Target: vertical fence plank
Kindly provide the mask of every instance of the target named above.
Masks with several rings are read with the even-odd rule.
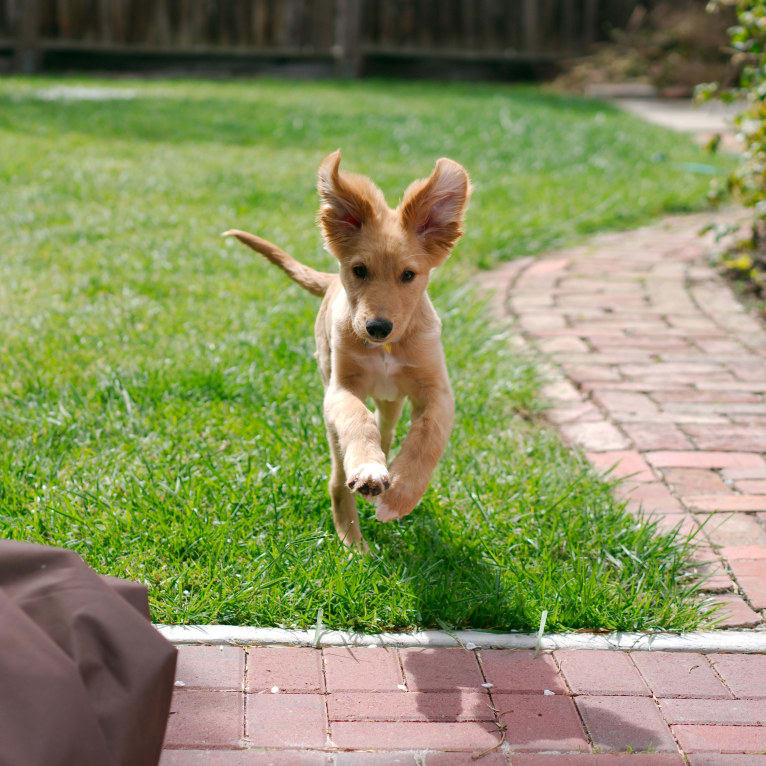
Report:
[[[318,52],[327,52],[332,48],[333,42],[333,4],[332,0],[323,0],[320,2],[316,0],[310,4],[312,10],[311,23],[311,34],[314,50]]]
[[[524,0],[523,11],[523,47],[526,52],[536,53],[539,49],[539,29],[538,6],[538,0]]]
[[[577,32],[576,27],[575,4],[575,0],[562,0],[562,28],[561,41],[567,53],[573,50],[576,46]]]
[[[361,73],[361,25],[362,21],[361,4],[362,0],[336,0],[336,12],[335,43],[333,47],[333,53],[335,58],[337,75],[346,78],[359,77]]]
[[[100,43],[109,43],[113,41],[112,12],[112,0],[99,0],[98,7],[98,35]]]
[[[585,0],[583,24],[583,42],[586,47],[590,46],[596,39],[598,31],[598,0]]]
[[[17,45],[15,53],[15,65],[17,70],[26,74],[37,72],[41,63],[39,45],[40,13],[40,0],[25,0],[21,5],[17,38]]]
[[[379,3],[381,20],[380,25],[380,32],[377,41],[384,46],[391,47],[395,46],[399,41],[399,27],[397,23],[400,9],[399,3],[394,0],[388,0],[388,2],[383,2]]]
[[[462,0],[460,7],[460,12],[462,24],[462,35],[458,43],[459,47],[471,49],[475,47],[475,8],[473,0]]]
[[[161,46],[166,46],[170,44],[171,40],[171,29],[170,6],[169,0],[158,0],[155,2],[154,15],[154,26],[153,36],[155,43]]]
[[[261,48],[266,47],[267,37],[268,17],[267,0],[252,0],[252,35],[255,46]]]

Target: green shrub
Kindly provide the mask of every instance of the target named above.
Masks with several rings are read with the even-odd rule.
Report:
[[[743,101],[743,110],[734,118],[743,148],[741,160],[724,180],[714,179],[711,185],[710,196],[715,203],[731,195],[744,206],[753,210],[753,219],[734,247],[721,256],[721,263],[733,276],[744,277],[759,292],[763,291],[766,272],[766,147],[766,0],[712,0],[707,6],[709,11],[718,12],[722,6],[735,6],[737,23],[728,30],[733,63],[741,67],[739,82],[735,87],[723,88],[717,83],[705,83],[697,86],[695,95],[698,102],[717,97],[725,102]],[[726,226],[718,228],[718,234],[722,236],[737,231],[737,227]],[[717,139],[710,148],[717,148]]]

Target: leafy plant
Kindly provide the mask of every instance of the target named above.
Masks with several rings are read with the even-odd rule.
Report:
[[[741,160],[724,179],[713,179],[710,191],[710,199],[716,203],[731,195],[746,207],[751,208],[754,214],[746,232],[721,258],[721,263],[731,275],[746,278],[755,290],[762,294],[766,275],[766,136],[766,0],[712,0],[707,7],[710,12],[719,12],[723,6],[735,6],[737,23],[729,29],[732,62],[741,67],[739,82],[735,87],[723,88],[717,83],[703,83],[696,88],[695,97],[700,102],[716,97],[727,103],[739,101],[744,103],[743,109],[735,118],[743,148]],[[717,136],[709,148],[715,151],[720,140]],[[731,227],[727,226],[718,233],[731,234]]]

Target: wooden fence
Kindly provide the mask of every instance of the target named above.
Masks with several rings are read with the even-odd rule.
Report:
[[[611,26],[623,24],[636,4],[630,0],[0,0],[0,48],[13,52],[16,70],[27,72],[37,71],[47,53],[67,51],[134,54],[274,57],[286,59],[324,59],[334,62],[337,73],[355,77],[363,71],[365,60],[371,57],[404,57],[496,61],[550,60],[580,53]]]

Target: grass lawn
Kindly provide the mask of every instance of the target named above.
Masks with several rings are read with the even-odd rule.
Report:
[[[74,548],[97,570],[148,582],[156,621],[311,626],[321,609],[325,625],[371,631],[441,626],[534,630],[546,608],[549,628],[676,629],[696,627],[702,618],[684,574],[688,550],[627,516],[581,460],[539,423],[534,367],[509,349],[507,329],[492,324],[468,282],[476,268],[562,244],[599,229],[633,226],[661,214],[701,207],[708,180],[695,163],[711,163],[683,137],[643,124],[600,103],[553,96],[535,88],[472,84],[120,81],[0,79],[0,535]],[[335,539],[326,488],[329,460],[321,418],[321,383],[314,363],[312,327],[318,302],[249,250],[217,235],[232,226],[262,234],[315,267],[333,268],[315,227],[315,170],[323,155],[342,146],[345,168],[372,175],[393,204],[411,179],[429,174],[437,157],[448,155],[466,165],[476,186],[463,241],[432,282],[432,294],[445,323],[444,338],[458,409],[452,442],[419,509],[401,523],[380,525],[366,504],[361,521],[374,555],[351,558]],[[130,98],[61,100],[61,88],[89,85],[127,91]]]

